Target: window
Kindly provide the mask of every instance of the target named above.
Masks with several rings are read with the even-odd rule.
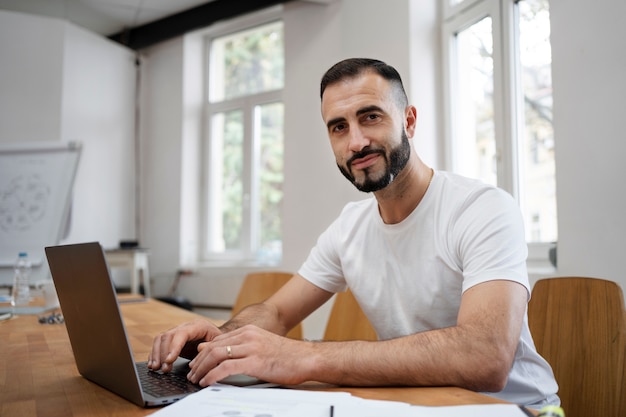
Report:
[[[554,162],[554,138],[552,126],[552,92],[549,8],[548,0],[448,0],[445,9],[443,26],[446,76],[445,85],[446,99],[446,154],[448,169],[499,186],[512,194],[518,201],[524,216],[531,257],[534,247],[546,247],[557,240],[555,171]],[[547,258],[547,249],[541,253]]]
[[[519,29],[519,59],[520,81],[519,85],[520,107],[520,200],[527,223],[536,218],[538,235],[529,241],[540,242],[557,241],[556,191],[554,153],[554,135],[552,123],[552,90],[549,10],[547,0],[525,0],[519,2],[516,15]]]
[[[205,219],[203,253],[202,258],[206,261],[256,262],[275,264],[280,262],[282,253],[280,212],[283,193],[283,113],[282,92],[284,81],[283,25],[281,21],[274,21],[235,32],[209,38],[207,42],[208,56],[208,78],[205,111],[206,132],[205,141],[205,202],[204,206]]]

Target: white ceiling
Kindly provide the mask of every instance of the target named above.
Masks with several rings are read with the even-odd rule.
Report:
[[[120,32],[127,28],[133,28],[194,7],[213,0],[0,0],[0,9],[15,11],[48,16],[66,20],[99,34],[106,36]],[[230,0],[234,1],[244,1],[242,0]]]

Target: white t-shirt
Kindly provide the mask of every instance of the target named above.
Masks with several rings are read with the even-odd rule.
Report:
[[[450,173],[437,171],[420,204],[408,217],[398,224],[383,224],[375,197],[347,204],[340,215],[321,236],[298,273],[317,286],[331,292],[340,292],[349,287],[378,334],[379,339],[383,340],[456,325],[462,293],[473,286],[491,280],[510,280],[522,284],[530,294],[526,265],[527,249],[519,207],[511,196],[501,189]],[[558,404],[557,387],[550,365],[536,352],[525,318],[514,362],[505,390],[491,395],[515,403],[538,407],[544,404]]]

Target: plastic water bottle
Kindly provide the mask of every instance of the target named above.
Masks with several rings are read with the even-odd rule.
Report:
[[[29,304],[30,300],[30,285],[31,263],[26,252],[20,252],[15,265],[15,272],[11,298],[11,305],[15,307],[25,306]]]

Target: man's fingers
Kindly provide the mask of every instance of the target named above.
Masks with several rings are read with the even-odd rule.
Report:
[[[176,331],[168,331],[157,336],[153,341],[153,345],[152,350],[149,356],[149,368],[155,370],[161,370],[165,372],[171,370],[171,364],[176,360],[181,349],[185,342],[185,336],[175,332]]]
[[[152,350],[149,356],[149,365],[150,369],[166,372],[171,371],[173,362],[180,356],[190,359],[197,355],[197,344],[211,335],[213,325],[204,320],[195,320],[195,321],[183,324],[158,335],[153,342]],[[219,333],[216,327],[214,332]]]
[[[160,336],[155,337],[153,341],[152,351],[149,355],[148,360],[148,364],[149,368],[155,370],[160,368],[161,364],[160,356],[161,344],[162,335],[158,335]]]
[[[171,371],[173,362],[178,358],[183,348],[187,342],[187,335],[181,332],[176,332],[172,334],[164,334],[160,345],[161,369],[163,372],[167,372]]]

